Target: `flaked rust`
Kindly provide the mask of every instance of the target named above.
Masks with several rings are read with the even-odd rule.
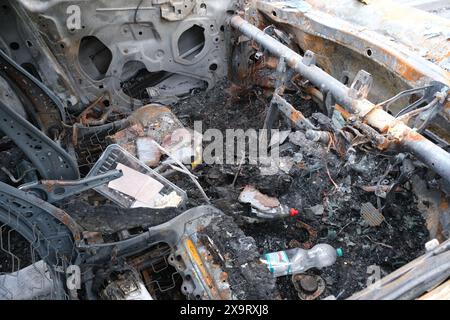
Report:
[[[411,27],[416,27],[422,31],[415,46],[407,45],[412,43],[409,39],[394,41],[372,30],[372,26],[363,20],[346,16],[344,12],[343,4],[337,5],[324,2],[320,5],[312,4],[313,10],[287,10],[276,3],[268,3],[260,4],[260,10],[267,14],[271,19],[278,23],[287,24],[296,35],[297,40],[303,50],[311,50],[317,55],[318,65],[328,73],[333,74],[336,65],[341,63],[337,58],[347,59],[347,57],[335,54],[339,47],[346,48],[357,54],[362,58],[372,61],[390,71],[398,78],[412,86],[418,85],[422,81],[436,80],[450,85],[450,73],[442,68],[438,68],[432,63],[443,61],[448,57],[447,44],[442,34],[439,39],[425,37],[427,26],[426,17],[430,18],[429,14],[424,12],[419,22]],[[363,8],[353,7],[348,9],[355,13],[355,16],[368,14]],[[377,10],[384,9],[380,15],[391,18],[391,13],[381,6]],[[405,16],[400,13],[401,19],[393,18],[399,22],[405,23]],[[427,49],[427,54],[423,56],[416,53],[417,51]],[[384,34],[392,34],[396,31],[387,29]],[[441,19],[439,26],[444,29],[446,28]],[[406,14],[415,15],[405,7]],[[278,12],[277,17],[272,14],[273,10]],[[405,34],[395,34],[401,38]],[[445,48],[440,50],[443,42]]]
[[[405,135],[403,139],[406,141],[413,141],[417,142],[424,141],[427,139],[420,134],[412,130],[406,135]]]
[[[336,110],[341,113],[341,114],[345,120],[349,119],[351,117],[351,113],[346,110],[341,106],[336,104],[335,107]]]
[[[404,59],[400,57],[396,57],[395,70],[396,73],[400,75],[403,79],[405,79],[410,82],[416,82],[420,80],[420,79],[424,77],[424,74],[418,71],[416,67]]]
[[[50,205],[45,201],[37,197],[33,197],[36,204],[40,206],[49,213],[55,218],[66,226],[71,232],[74,239],[76,243],[80,243],[83,238],[82,231],[83,233],[83,228],[79,225],[77,223],[70,215],[63,210],[59,208]]]
[[[277,68],[279,61],[279,59],[275,57],[268,57],[264,59],[264,67],[275,70]]]
[[[55,207],[53,211],[52,212],[53,216],[59,220],[61,222],[68,227],[72,234],[76,243],[79,243],[83,239],[82,234],[82,228],[73,220],[71,216],[64,211],[60,209]]]
[[[56,101],[51,98],[46,91],[34,83],[29,79],[24,74],[8,61],[4,58],[0,56],[0,72],[2,76],[8,79],[18,87],[24,96],[32,102],[34,111],[27,110],[30,114],[34,114],[35,119],[45,132],[49,136],[53,138],[56,134],[60,134],[63,130],[62,124],[62,116]]]
[[[220,299],[221,297],[217,287],[214,280],[208,271],[196,247],[196,246],[192,240],[188,238],[185,242],[187,251],[188,251],[189,255],[198,268],[201,274],[202,278],[209,289],[214,299]]]
[[[301,112],[298,111],[294,111],[294,113],[293,111],[290,117],[290,121],[291,120],[295,123],[296,123],[301,120],[305,118],[304,117],[301,113]]]
[[[192,239],[188,238],[186,241],[186,248],[185,259],[189,259],[198,268],[194,268],[200,271],[202,282],[204,281],[209,293],[209,298],[216,299],[231,299],[231,295],[232,293],[228,281],[228,273],[222,270],[221,266],[216,262],[214,257],[208,244],[203,244],[202,241],[196,245]],[[202,227],[197,227],[197,233],[201,233]]]
[[[57,180],[42,180],[40,183],[44,189],[48,192],[52,192],[58,187],[71,186],[73,185],[75,181]]]
[[[378,116],[380,113],[384,113],[384,112],[383,108],[377,105],[373,105],[373,107],[367,112],[366,113],[363,118],[363,122],[366,124],[371,125]],[[388,130],[389,132],[391,126],[393,126],[391,122],[389,121],[390,119],[386,117],[383,118],[387,118],[383,120],[383,123],[378,125],[377,128],[380,133],[388,133]],[[398,121],[394,121],[394,125],[398,123]]]
[[[296,227],[300,229],[305,229],[308,233],[309,237],[307,242],[302,243],[303,248],[306,249],[310,249],[312,248],[314,243],[316,243],[318,235],[318,232],[314,228],[307,224],[301,221],[297,221],[296,223]]]

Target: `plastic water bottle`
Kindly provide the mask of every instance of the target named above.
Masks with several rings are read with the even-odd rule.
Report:
[[[267,266],[274,277],[286,276],[287,275],[302,273],[314,267],[320,269],[333,265],[335,263],[338,256],[342,257],[342,249],[335,249],[331,246],[327,244],[319,244],[308,250],[306,250],[299,248],[283,251],[265,254],[261,260]]]

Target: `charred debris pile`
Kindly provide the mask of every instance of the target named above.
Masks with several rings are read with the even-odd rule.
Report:
[[[134,177],[110,189],[111,185],[100,188],[102,196],[91,190],[64,202],[60,205],[88,230],[99,232],[102,239],[118,241],[143,232],[146,228],[159,225],[176,217],[184,211],[209,202],[234,220],[247,237],[254,238],[259,255],[291,249],[310,249],[322,242],[338,249],[341,255],[333,265],[321,270],[314,268],[302,273],[277,278],[276,283],[280,297],[286,299],[322,299],[332,295],[341,300],[366,287],[368,278],[373,270],[379,270],[380,276],[387,275],[423,253],[425,243],[431,238],[427,227],[426,196],[418,198],[417,188],[428,188],[424,183],[433,183],[433,176],[425,166],[407,154],[392,152],[380,152],[375,145],[369,126],[348,119],[344,112],[335,111],[331,116],[325,115],[324,109],[312,90],[298,79],[292,79],[284,90],[284,98],[302,117],[303,121],[300,127],[287,117],[278,115],[273,126],[281,131],[271,137],[271,142],[279,145],[280,158],[269,171],[266,165],[248,163],[248,144],[244,158],[236,154],[233,164],[214,164],[192,163],[181,167],[173,165],[196,157],[196,151],[193,144],[195,123],[201,120],[204,131],[211,128],[221,131],[225,138],[228,129],[246,130],[263,128],[267,117],[267,107],[271,102],[275,77],[272,71],[263,68],[258,72],[259,84],[237,86],[225,80],[209,92],[197,91],[170,107],[154,104],[139,108],[132,114],[126,117],[115,115],[122,126],[94,134],[88,133],[77,134],[76,149],[81,165],[80,169],[87,176],[109,169],[104,166],[120,154],[126,170],[136,165],[129,157],[134,156],[157,173],[167,191],[165,196],[152,204],[158,208],[150,216],[145,209],[124,209],[130,207],[127,198],[119,198],[118,193],[131,195],[130,186],[142,177]],[[22,155],[3,138],[2,164],[4,179],[11,179],[11,172]],[[180,284],[178,277],[175,282],[169,281],[169,286],[175,289],[158,293],[159,298],[183,298],[174,283]],[[6,271],[9,266],[9,258],[6,254],[2,259]],[[135,198],[145,203],[145,196],[133,194]],[[166,276],[175,279],[171,270]],[[85,119],[95,116],[86,112]],[[26,256],[26,245],[22,250]],[[20,252],[20,240],[17,245]]]
[[[212,200],[213,204],[235,219],[247,235],[255,238],[260,254],[295,248],[311,249],[316,243],[327,243],[343,250],[343,255],[332,267],[306,272],[320,285],[324,282],[321,298],[331,294],[339,298],[344,298],[366,287],[371,266],[379,267],[383,277],[421,254],[429,237],[425,220],[417,205],[419,199],[413,194],[410,182],[403,180],[404,173],[414,169],[417,176],[427,180],[428,170],[413,159],[403,154],[382,154],[372,147],[365,136],[360,132],[349,152],[340,153],[335,144],[336,123],[341,130],[345,125],[344,119],[328,118],[322,113],[319,104],[314,102],[309,94],[292,89],[287,96],[291,103],[315,126],[330,134],[331,140],[324,143],[308,136],[306,131],[293,129],[280,145],[280,167],[274,175],[262,175],[260,167],[248,164],[200,166],[194,171],[203,187]],[[173,110],[187,128],[200,119],[206,126],[222,130],[233,129],[263,128],[266,107],[270,100],[270,91],[258,86],[238,88],[228,83],[223,83],[211,92],[201,93],[176,105]],[[299,215],[278,219],[267,219],[256,217],[251,204],[239,202],[240,195],[249,185],[268,198],[274,198],[289,209],[297,210]],[[287,299],[310,298],[315,295],[307,292],[290,277],[282,277],[277,280],[280,294]],[[178,185],[186,189],[195,205],[200,196],[194,186],[178,181]],[[280,119],[280,129],[291,130],[290,120]],[[363,210],[368,207],[368,213]]]
[[[343,20],[358,17],[365,6],[353,1],[326,10],[327,2],[291,4],[271,1],[152,1],[152,7],[123,8],[119,1],[103,1],[79,3],[85,25],[66,31],[66,0],[43,6],[9,3],[1,8],[8,25],[13,7],[18,29],[6,51],[0,50],[1,77],[0,206],[0,299],[33,298],[139,300],[165,299],[214,300],[415,298],[448,278],[450,159],[448,139],[448,107],[450,99],[447,72],[438,59],[447,47],[426,58],[418,51],[432,51],[447,40],[443,32],[430,34],[429,17],[413,12],[418,25],[406,27],[421,41],[402,41],[405,20],[397,21],[383,11],[373,11],[379,21],[393,20],[386,29]],[[67,270],[79,269],[76,289],[66,283]],[[333,14],[334,9],[357,13],[349,15]],[[34,280],[45,279],[36,293]],[[437,27],[446,25],[444,20],[432,20]],[[29,55],[35,65],[20,60]],[[17,275],[29,280],[14,281]]]
[[[322,270],[312,269],[301,275],[278,277],[277,284],[281,299],[317,299],[333,295],[338,298],[345,298],[367,286],[367,280],[374,268],[378,268],[381,276],[387,275],[422,254],[429,235],[423,213],[418,208],[418,199],[412,192],[411,175],[424,180],[430,179],[428,170],[416,160],[405,154],[379,152],[365,132],[352,125],[337,111],[331,118],[324,114],[320,104],[295,79],[286,88],[284,96],[305,117],[305,121],[314,129],[297,129],[289,119],[280,116],[275,122],[281,133],[271,139],[279,144],[280,160],[275,170],[268,171],[264,166],[248,164],[248,158],[236,155],[234,164],[198,164],[189,166],[189,173],[181,172],[171,164],[172,158],[184,160],[196,156],[191,144],[195,122],[201,121],[204,129],[213,128],[222,132],[225,138],[227,129],[256,129],[263,128],[272,89],[259,85],[237,86],[225,81],[209,92],[196,92],[169,108],[157,105],[139,109],[130,117],[135,117],[134,123],[123,130],[98,138],[98,149],[103,150],[109,143],[113,143],[139,158],[186,193],[185,208],[193,208],[206,203],[205,194],[211,203],[233,219],[246,235],[255,239],[259,254],[298,248],[310,249],[319,243],[326,243],[341,250],[342,256],[331,266]],[[80,198],[69,202],[65,209],[80,220],[81,224],[91,230],[101,225],[100,232],[110,234],[128,229],[138,233],[146,227],[166,222],[181,212],[163,208],[160,215],[149,217],[144,213],[134,220],[119,214],[116,220],[109,213],[122,210],[92,193],[83,197],[86,208],[80,207]],[[85,160],[92,163],[101,155],[96,149],[82,148],[81,152],[88,152],[93,158]],[[156,140],[162,147],[158,149],[145,144],[147,140]],[[268,84],[273,83],[272,73],[262,70]],[[245,200],[246,192],[257,194],[256,201]],[[188,135],[188,144],[170,143]],[[151,138],[145,137],[143,127],[151,130]],[[92,221],[91,210],[96,212],[96,220]],[[194,175],[199,186],[195,184],[189,174]]]

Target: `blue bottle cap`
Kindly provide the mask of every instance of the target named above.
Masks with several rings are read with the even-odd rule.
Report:
[[[343,249],[341,248],[340,248],[336,249],[336,250],[338,257],[342,257],[343,255]]]

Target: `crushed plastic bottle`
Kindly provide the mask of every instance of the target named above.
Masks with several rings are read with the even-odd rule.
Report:
[[[327,244],[318,244],[308,251],[300,248],[265,254],[261,260],[267,266],[274,277],[279,277],[294,274],[302,273],[312,268],[316,268],[321,269],[333,265],[336,261],[338,256],[342,257],[342,249],[335,249],[331,246]]]

